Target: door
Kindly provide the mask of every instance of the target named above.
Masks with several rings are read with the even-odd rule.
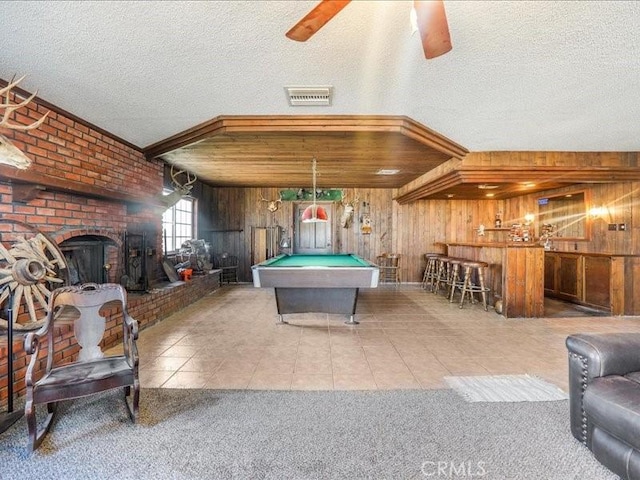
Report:
[[[313,203],[298,203],[294,205],[294,220],[295,230],[294,253],[305,254],[328,254],[333,253],[332,236],[333,203],[319,203],[326,211],[329,217],[327,222],[303,223],[301,220],[302,214],[306,208]]]

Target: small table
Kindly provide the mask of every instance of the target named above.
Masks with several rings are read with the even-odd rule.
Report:
[[[285,323],[282,314],[315,312],[348,314],[349,318],[348,324],[358,324],[354,319],[359,288],[377,288],[379,277],[379,268],[374,264],[354,254],[333,254],[317,255],[283,254],[252,266],[253,282],[255,287],[274,287],[280,323]]]

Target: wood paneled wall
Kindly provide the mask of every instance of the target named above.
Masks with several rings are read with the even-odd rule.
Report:
[[[199,195],[199,223],[198,236],[212,242],[213,253],[221,253],[225,250],[238,256],[241,260],[240,281],[251,281],[251,227],[263,227],[280,226],[291,239],[294,234],[294,202],[282,202],[276,212],[269,212],[263,198],[271,201],[277,199],[282,188],[215,188],[203,186]],[[349,189],[344,192],[349,201],[358,195],[359,201],[355,208],[353,221],[350,227],[345,229],[338,223],[343,210],[340,204],[336,205],[333,221],[334,243],[335,252],[355,253],[372,261],[380,253],[394,251],[394,231],[397,227],[397,222],[394,218],[392,195],[393,191],[389,189]],[[360,216],[367,211],[371,217],[372,233],[368,235],[362,234],[360,230]],[[239,238],[239,246],[231,252],[234,244],[232,237]],[[362,206],[366,201],[368,208]]]
[[[612,217],[591,219],[591,241],[554,242],[554,247],[567,251],[596,252],[626,254],[640,254],[640,220],[637,203],[640,196],[640,182],[622,182],[624,183],[576,186],[503,200],[421,200],[401,206],[392,199],[396,192],[390,189],[348,189],[345,193],[350,198],[359,195],[359,202],[355,209],[353,225],[346,230],[337,223],[343,208],[337,204],[334,226],[335,252],[354,253],[373,261],[382,252],[402,254],[402,282],[421,282],[424,265],[424,253],[440,251],[437,243],[446,241],[463,242],[478,241],[477,229],[480,224],[493,228],[496,213],[501,212],[504,226],[524,222],[525,213],[537,213],[537,198],[566,191],[589,190],[592,205],[607,205]],[[267,210],[267,203],[259,201],[261,197],[270,200],[276,199],[281,188],[214,188],[203,185],[197,193],[199,200],[199,237],[213,242],[214,253],[230,250],[241,258],[240,280],[251,281],[251,227],[282,226],[291,237],[293,230],[293,202],[282,202],[278,211],[272,213]],[[368,202],[373,229],[369,236],[360,233],[360,217],[365,211],[362,202]],[[487,241],[505,241],[507,233],[487,231],[485,237]],[[608,231],[608,223],[626,223],[627,231]]]
[[[589,185],[578,185],[515,198],[505,201],[506,211],[513,215],[523,215],[528,212],[537,213],[537,199],[548,195],[581,190],[587,191],[590,204],[585,206],[587,211],[593,206],[604,206],[609,210],[606,214],[598,218],[588,218],[588,222],[591,233],[589,241],[566,241],[554,240],[553,247],[563,251],[574,251],[594,253],[625,254],[631,254],[640,255],[640,182],[620,182],[620,183]],[[626,226],[626,231],[609,231],[607,226],[611,223],[619,224],[623,222]]]

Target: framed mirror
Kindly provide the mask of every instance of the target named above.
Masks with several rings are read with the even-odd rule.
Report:
[[[570,192],[538,198],[538,234],[540,238],[555,238],[559,240],[589,240],[590,232],[587,210],[588,201],[587,192],[583,191],[577,192]]]

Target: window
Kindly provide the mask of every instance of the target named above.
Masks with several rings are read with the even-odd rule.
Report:
[[[186,240],[190,240],[194,238],[194,199],[190,198],[181,198],[175,205],[164,212],[162,221],[163,229],[163,251],[166,253],[178,250]]]

